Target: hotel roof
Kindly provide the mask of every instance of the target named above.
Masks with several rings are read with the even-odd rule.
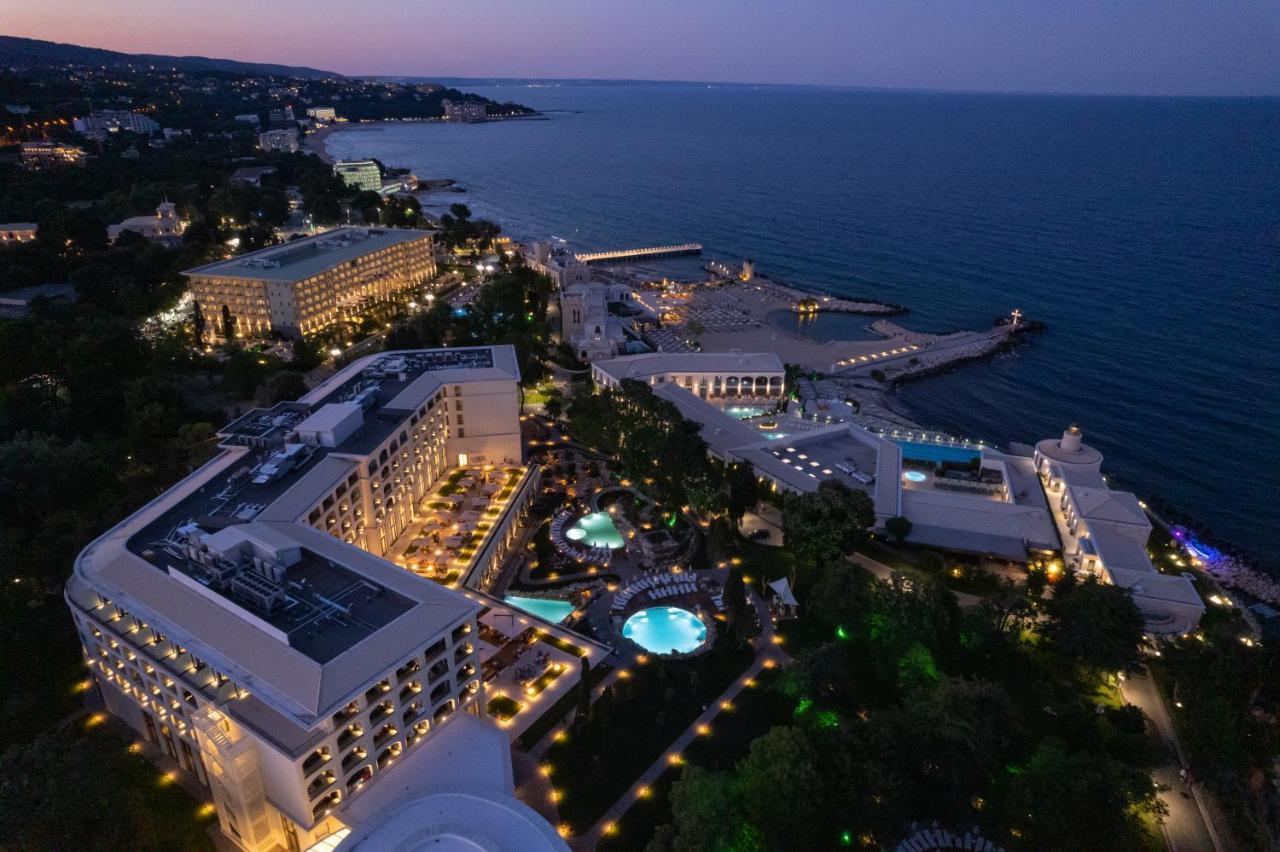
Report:
[[[218,456],[89,545],[78,558],[67,594],[82,607],[93,608],[100,593],[245,687],[260,704],[257,715],[307,727],[330,713],[366,681],[372,682],[398,664],[429,636],[460,622],[478,609],[476,603],[297,520],[311,505],[355,473],[360,456],[378,447],[446,383],[519,380],[513,347],[499,346],[385,353],[358,360],[296,402],[246,414],[220,432],[225,441]],[[234,593],[216,590],[207,570],[183,547],[184,533],[197,530],[210,551],[218,553],[246,541],[259,552],[281,553],[288,606],[279,610],[255,609]],[[298,424],[325,405],[363,396],[365,405],[362,425],[336,447],[315,447],[305,461],[272,480],[259,481],[260,464],[283,446]],[[297,731],[263,731],[288,748]]]
[[[1127,492],[1113,491],[1105,487],[1101,488],[1069,485],[1076,512],[1089,521],[1091,526],[1094,521],[1107,521],[1115,523],[1130,524],[1150,528],[1150,523],[1134,494]]]
[[[737,373],[753,375],[763,373],[784,373],[784,365],[776,353],[673,353],[659,352],[598,361],[593,366],[618,380],[643,378],[654,375],[673,373]]]
[[[366,255],[392,246],[431,237],[431,231],[409,229],[344,227],[276,246],[272,246],[229,259],[186,270],[181,274],[191,276],[208,276],[284,282],[299,282]]]
[[[823,479],[834,479],[852,488],[867,491],[873,499],[878,514],[895,515],[899,513],[897,478],[901,462],[900,449],[894,444],[860,428],[839,424],[788,437],[784,440],[769,440],[757,429],[735,418],[688,390],[673,383],[663,383],[653,387],[655,395],[673,403],[686,418],[702,425],[701,436],[715,455],[749,462],[759,471],[798,491],[814,491]],[[862,483],[839,470],[836,464],[847,459],[861,470],[876,477],[874,483]]]

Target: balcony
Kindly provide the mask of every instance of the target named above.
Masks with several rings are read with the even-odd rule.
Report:
[[[447,674],[450,668],[448,659],[441,659],[431,666],[428,672],[428,684],[434,683]]]
[[[318,821],[339,804],[341,800],[341,791],[334,790],[330,793],[313,807],[313,819]]]
[[[334,771],[326,770],[314,778],[308,786],[307,791],[308,798],[314,798],[330,786],[337,780]]]
[[[337,741],[339,748],[344,748],[364,735],[364,728],[358,724],[352,724],[347,727],[339,737]]]
[[[319,747],[304,761],[302,768],[304,774],[309,775],[329,760],[331,756],[330,750],[326,747]]]
[[[384,679],[366,691],[365,696],[366,703],[371,704],[384,694],[391,690],[391,684],[389,679]]]
[[[380,728],[373,738],[373,745],[378,746],[397,735],[398,731],[393,725],[388,724]]]
[[[439,724],[444,721],[447,717],[453,713],[456,708],[456,702],[451,699],[435,711],[434,718],[435,723]]]
[[[396,742],[380,753],[377,759],[377,766],[379,770],[383,769],[397,758],[403,752],[403,744]]]
[[[359,702],[353,700],[342,709],[333,715],[332,719],[335,725],[340,725],[345,723],[359,713],[360,709]]]
[[[420,669],[420,664],[416,658],[407,663],[396,671],[397,682],[402,683],[410,676],[417,673]]]
[[[372,765],[365,765],[358,771],[348,778],[346,784],[346,788],[348,792],[353,792],[363,786],[373,775],[374,769]]]
[[[384,700],[375,707],[370,713],[369,719],[371,723],[375,723],[389,716],[393,712],[395,704],[389,700]]]
[[[357,747],[343,757],[341,767],[344,772],[349,771],[352,767],[357,765],[367,757],[367,751],[362,747]]]

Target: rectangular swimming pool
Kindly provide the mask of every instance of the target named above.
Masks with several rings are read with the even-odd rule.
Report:
[[[904,458],[938,463],[943,462],[952,462],[967,463],[981,456],[981,452],[969,448],[900,440],[895,442],[901,447]]]
[[[516,608],[552,623],[557,624],[572,612],[574,608],[571,602],[551,599],[523,597],[516,595],[508,595],[502,599],[507,603]]]

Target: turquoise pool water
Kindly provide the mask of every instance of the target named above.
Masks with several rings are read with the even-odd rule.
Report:
[[[696,649],[706,640],[707,628],[697,616],[686,610],[675,607],[654,607],[637,612],[627,619],[622,628],[622,636],[635,642],[647,651],[660,654],[675,653],[689,653]]]
[[[725,412],[734,418],[742,420],[762,415],[767,412],[764,408],[756,406],[729,406],[724,409]]]
[[[771,432],[763,432],[764,437],[769,440],[779,440],[788,437],[790,433],[778,432],[769,431]]]
[[[552,623],[558,623],[573,611],[573,605],[566,601],[550,599],[524,597],[516,595],[507,595],[503,600],[510,605],[527,613],[534,615]]]
[[[607,547],[617,549],[624,546],[624,541],[609,515],[603,512],[587,515],[577,521],[564,533],[567,538],[574,541],[583,541],[593,547]]]
[[[966,463],[981,456],[978,451],[962,447],[956,447],[908,441],[895,441],[902,449],[903,457],[913,459],[934,462],[942,462],[946,461]]]

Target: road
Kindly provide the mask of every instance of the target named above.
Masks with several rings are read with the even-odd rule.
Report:
[[[1209,818],[1198,785],[1188,791],[1179,774],[1184,761],[1175,730],[1162,696],[1150,675],[1144,670],[1141,674],[1129,676],[1121,685],[1121,693],[1125,701],[1139,707],[1152,723],[1169,752],[1170,761],[1154,771],[1153,776],[1160,785],[1167,788],[1159,794],[1169,810],[1163,825],[1167,847],[1174,852],[1221,852],[1222,846]]]

